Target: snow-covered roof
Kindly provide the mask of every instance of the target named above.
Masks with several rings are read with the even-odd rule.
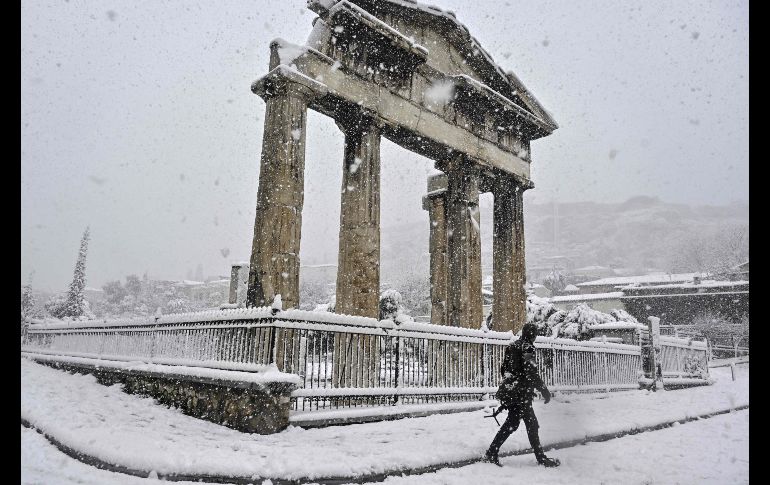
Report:
[[[748,286],[750,281],[741,280],[736,281],[702,280],[698,285],[691,281],[689,282],[680,283],[657,285],[650,285],[642,287],[646,289],[683,288],[716,288],[725,287]]]
[[[205,284],[209,285],[214,284],[214,285],[219,284],[228,284],[230,283],[230,279],[229,278],[225,279],[226,278],[220,278],[222,279],[212,280],[205,283]]]
[[[196,286],[205,284],[204,282],[191,280],[182,280],[175,283],[186,286]]]
[[[695,276],[706,277],[707,273],[686,273],[678,274],[657,273],[653,274],[615,277],[611,277],[580,283],[576,286],[582,287],[612,285],[622,286],[623,285],[640,284],[671,283],[692,281]]]
[[[552,303],[567,302],[577,302],[597,300],[618,299],[623,297],[623,292],[609,292],[607,293],[584,294],[574,295],[566,295],[551,297],[550,300]]]
[[[574,271],[587,271],[606,270],[611,270],[611,268],[605,266],[593,265],[589,265],[591,266],[587,266],[575,269]]]
[[[563,291],[573,292],[575,291],[579,291],[579,289],[577,286],[570,284],[565,287]]]

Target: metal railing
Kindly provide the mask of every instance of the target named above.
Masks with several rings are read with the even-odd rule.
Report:
[[[695,378],[700,377],[704,379],[708,377],[708,362],[709,352],[707,342],[691,339],[687,339],[661,335],[661,346],[662,370],[664,376],[690,377]]]
[[[53,323],[32,321],[21,351],[110,360],[133,361],[251,371],[264,370],[267,365],[275,365],[282,371],[299,375],[303,385],[292,394],[293,408],[300,411],[368,406],[480,400],[494,395],[499,384],[499,371],[505,348],[512,340],[512,334],[434,325],[409,321],[399,324],[392,321],[295,310],[272,313],[269,308],[236,309],[124,320]],[[536,341],[536,363],[545,382],[554,391],[605,391],[636,388],[642,368],[641,348],[635,345],[538,337]]]

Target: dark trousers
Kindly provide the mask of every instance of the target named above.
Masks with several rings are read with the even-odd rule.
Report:
[[[501,446],[508,438],[511,434],[517,430],[520,422],[523,418],[528,435],[529,441],[538,460],[545,456],[540,443],[538,431],[539,425],[530,400],[530,402],[518,403],[512,408],[508,410],[508,415],[505,421],[494,438],[488,450],[490,454],[497,455]]]

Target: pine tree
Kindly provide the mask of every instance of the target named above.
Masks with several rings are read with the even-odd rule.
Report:
[[[75,268],[72,282],[70,285],[65,308],[64,315],[73,318],[81,317],[85,312],[84,290],[85,286],[85,265],[88,243],[90,236],[89,228],[87,227],[84,232],[81,241],[80,248]]]
[[[27,284],[21,287],[21,317],[22,327],[26,326],[24,321],[28,318],[39,318],[42,316],[40,311],[38,308],[38,304],[32,288],[32,281],[34,273],[34,269],[29,275]]]
[[[32,291],[31,285],[27,284],[22,287],[21,292],[21,315],[22,327],[24,324],[24,322],[27,317],[32,317],[36,303],[34,295]]]

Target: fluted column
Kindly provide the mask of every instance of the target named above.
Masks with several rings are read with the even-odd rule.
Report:
[[[480,328],[483,316],[481,286],[481,257],[479,203],[479,176],[475,164],[459,156],[447,164],[447,247],[448,265],[447,321],[448,325],[470,328]]]
[[[380,275],[380,129],[373,118],[359,115],[339,123],[345,134],[345,145],[341,199],[338,268],[336,287],[336,298],[335,311],[338,313],[378,318]]]
[[[526,303],[524,243],[523,205],[523,196],[524,188],[511,177],[500,176],[493,187],[494,200],[493,243],[493,322],[494,330],[518,332],[526,321]]]
[[[447,287],[448,283],[447,236],[446,193],[447,181],[445,173],[428,177],[428,194],[423,197],[423,209],[429,212],[430,231],[429,236],[430,270],[431,320],[432,324],[447,325]]]
[[[305,139],[307,106],[313,92],[305,86],[286,80],[272,84],[262,95],[267,100],[254,231],[247,296],[247,306],[261,306],[269,304],[277,294],[281,294],[284,308],[298,307],[299,301],[299,285],[300,247],[304,185]]]

